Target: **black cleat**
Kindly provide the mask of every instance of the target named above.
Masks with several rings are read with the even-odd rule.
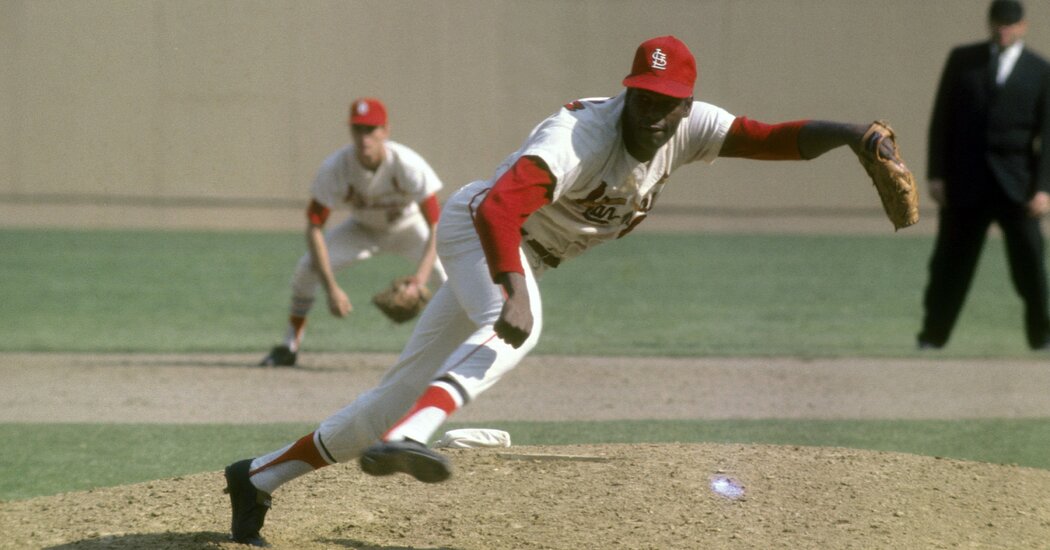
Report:
[[[296,366],[297,353],[290,350],[288,346],[284,345],[280,345],[272,348],[270,352],[259,364],[259,366]]]
[[[271,499],[270,495],[256,488],[250,481],[249,472],[252,459],[246,459],[233,463],[225,468],[225,475],[227,486],[224,492],[230,495],[232,511],[231,538],[234,542],[260,547],[270,546],[259,533],[264,523],[265,516],[271,506]]]
[[[427,483],[437,483],[447,480],[451,475],[451,467],[447,458],[418,442],[411,440],[399,441],[381,442],[367,448],[359,460],[362,471],[373,476],[385,476],[400,472],[408,474],[419,481]]]

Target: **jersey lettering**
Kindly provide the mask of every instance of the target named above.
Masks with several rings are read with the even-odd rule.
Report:
[[[617,236],[617,238],[622,238],[628,234],[649,215],[646,213],[637,213],[633,217],[625,218],[626,226]]]
[[[607,185],[606,181],[602,181],[600,185],[583,199],[579,199],[574,201],[579,205],[587,208],[602,205],[622,205],[626,204],[626,198],[612,198],[605,196]]]
[[[651,194],[643,198],[640,207],[629,216],[624,216],[623,223],[626,227],[618,234],[616,238],[622,238],[634,230],[634,228],[647,218],[648,214],[655,205],[656,199],[669,176],[666,173],[657,183]]]
[[[591,222],[606,225],[615,220],[619,219],[621,217],[615,214],[617,211],[615,207],[598,205],[587,209],[584,213],[584,218]]]
[[[607,183],[602,180],[601,184],[584,198],[576,200],[576,204],[584,208],[583,217],[590,222],[605,225],[622,217],[618,215],[615,206],[625,205],[627,202],[626,198],[612,198],[605,195],[607,187]]]

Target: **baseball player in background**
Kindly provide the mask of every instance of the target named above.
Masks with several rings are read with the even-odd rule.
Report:
[[[423,482],[440,482],[452,475],[449,460],[425,445],[452,413],[477,398],[516,366],[536,344],[543,323],[537,277],[598,244],[625,236],[650,214],[672,171],[696,160],[710,163],[720,156],[756,159],[811,159],[844,145],[859,153],[873,146],[861,142],[868,125],[804,120],[771,125],[733,115],[714,105],[692,100],[697,68],[688,47],[673,36],[648,39],[637,48],[630,74],[622,81],[626,89],[616,96],[573,101],[535,127],[520,149],[507,157],[490,179],[467,184],[446,202],[438,230],[437,250],[450,276],[428,304],[399,360],[376,385],[299,440],[263,456],[234,462],[224,470],[232,506],[232,535],[237,542],[262,543],[260,532],[274,490],[293,479],[327,465],[358,459],[364,473],[379,476],[404,472]],[[876,145],[893,147],[888,139]],[[640,288],[617,291],[645,292]]]
[[[440,213],[436,193],[443,185],[434,171],[420,155],[405,145],[389,140],[386,107],[376,98],[360,98],[350,105],[349,126],[352,142],[331,154],[322,164],[315,177],[311,190],[312,199],[306,211],[308,252],[300,259],[292,278],[292,295],[287,330],[282,344],[274,347],[261,362],[260,366],[294,366],[303,338],[308,314],[314,303],[318,285],[326,290],[329,311],[336,317],[346,317],[352,310],[351,301],[336,280],[335,273],[357,261],[382,253],[398,254],[418,264],[409,291],[417,293],[433,277],[439,286],[447,278],[435,249],[435,229]],[[345,221],[324,232],[324,227],[332,209],[347,207],[352,211]]]

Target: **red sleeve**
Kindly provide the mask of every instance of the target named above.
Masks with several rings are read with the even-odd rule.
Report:
[[[772,125],[750,120],[745,117],[738,117],[733,122],[728,132],[719,154],[723,157],[734,157],[761,160],[801,160],[798,143],[798,136],[801,129],[809,120],[801,120]]]
[[[521,227],[530,214],[551,201],[555,179],[541,159],[529,156],[519,158],[511,168],[500,177],[479,206],[475,214],[474,220],[493,280],[501,273],[513,272],[525,274],[520,258]]]
[[[316,199],[312,199],[306,211],[307,218],[311,224],[318,226],[323,226],[327,220],[331,212],[329,208],[320,203]]]
[[[440,208],[435,194],[432,194],[418,203],[423,216],[429,225],[433,226],[438,223],[440,215]]]

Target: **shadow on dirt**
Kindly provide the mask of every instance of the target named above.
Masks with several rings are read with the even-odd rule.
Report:
[[[375,545],[363,541],[352,539],[316,539],[318,542],[330,547],[338,547],[356,550],[459,550],[458,548],[445,546],[435,547],[401,546],[395,546]]]
[[[231,544],[228,533],[208,532],[178,533],[174,531],[165,533],[134,534],[103,536],[81,540],[55,546],[46,547],[46,550],[91,550],[112,549],[143,550],[147,549],[164,550],[186,549],[191,550],[214,550],[222,548],[223,543]]]
[[[254,358],[246,360],[227,359],[221,358],[200,357],[164,356],[166,357],[145,358],[135,357],[129,358],[121,357],[112,359],[83,361],[78,366],[133,367],[178,367],[226,369],[231,368],[243,368],[257,370],[286,370],[294,372],[301,372],[305,371],[322,372],[334,370],[330,367],[317,366],[301,362],[294,366],[289,366],[266,367],[258,365],[258,360]]]
[[[47,546],[44,550],[100,550],[104,549],[145,550],[216,550],[232,547],[242,547],[231,542],[228,533],[209,532],[181,533],[167,532],[169,533],[135,534],[103,536],[81,540],[55,546]],[[343,548],[355,550],[461,550],[454,547],[443,546],[435,547],[378,545],[359,540],[338,538],[323,538],[315,541],[329,548]]]

